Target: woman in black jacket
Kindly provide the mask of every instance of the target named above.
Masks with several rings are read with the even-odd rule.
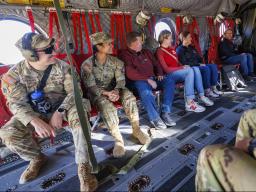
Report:
[[[179,61],[184,65],[187,65],[193,68],[196,77],[202,76],[203,85],[204,87],[206,96],[217,97],[222,93],[216,89],[216,87],[218,79],[218,74],[217,65],[215,64],[204,64],[202,58],[197,51],[191,44],[192,44],[192,39],[191,34],[187,31],[186,31],[180,34],[181,45],[177,47],[176,51],[178,56]]]

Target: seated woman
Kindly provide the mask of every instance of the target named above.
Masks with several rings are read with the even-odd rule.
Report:
[[[124,65],[122,61],[110,55],[112,52],[112,39],[106,34],[102,32],[91,34],[91,38],[95,54],[83,62],[81,69],[81,76],[84,84],[87,89],[89,94],[89,98],[93,105],[95,105],[102,115],[103,120],[115,140],[115,145],[113,151],[113,157],[120,157],[125,154],[124,143],[123,139],[120,133],[119,126],[119,120],[116,107],[112,103],[120,100],[125,112],[129,119],[132,126],[132,135],[139,140],[140,144],[144,144],[150,141],[150,137],[146,134],[141,131],[139,124],[139,118],[138,109],[136,103],[136,99],[134,96],[125,86]]]
[[[204,86],[206,96],[215,97],[219,97],[219,95],[223,93],[219,91],[218,91],[216,87],[218,78],[218,72],[216,64],[202,64],[203,60],[196,50],[193,46],[191,46],[192,42],[192,38],[190,33],[187,31],[180,33],[180,37],[181,45],[177,47],[176,52],[177,50],[178,57],[180,62],[184,65],[188,65],[192,67],[194,71],[195,75],[195,79],[196,78],[202,79],[203,83],[203,88]]]
[[[194,100],[195,96],[194,91],[194,74],[193,69],[189,66],[186,65],[182,66],[178,61],[177,56],[175,51],[172,47],[171,49],[172,36],[171,32],[167,30],[165,30],[160,33],[158,40],[161,46],[157,49],[156,54],[157,57],[165,74],[170,74],[174,81],[177,82],[184,82],[185,84],[184,88],[185,98],[185,107],[187,111],[201,112],[205,111],[205,107],[201,106],[196,102]],[[200,96],[201,96],[201,100],[208,106],[214,104],[208,98],[204,96],[203,91]],[[200,88],[198,91],[200,92]]]
[[[224,39],[220,42],[218,51],[219,51],[220,58],[227,64],[232,64],[230,65],[239,64],[241,65],[240,69],[243,76],[245,80],[249,80],[252,78],[250,77],[255,77],[255,74],[253,73],[254,69],[254,62],[252,54],[248,53],[243,53],[239,54],[235,49],[235,46],[233,42],[232,43],[233,37],[233,30],[229,28],[224,32]]]

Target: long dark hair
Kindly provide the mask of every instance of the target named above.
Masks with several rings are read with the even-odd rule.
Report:
[[[93,66],[96,66],[96,62],[95,64],[96,60],[96,54],[98,51],[97,45],[103,46],[102,45],[104,44],[102,43],[94,45],[93,46],[92,48],[93,52],[93,57],[92,62],[93,60]]]
[[[180,33],[179,38],[179,44],[180,46],[183,42],[184,38],[188,38],[186,37],[191,33],[188,31],[184,31]]]

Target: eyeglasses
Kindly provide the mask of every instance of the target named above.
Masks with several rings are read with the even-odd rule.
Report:
[[[51,46],[43,50],[36,51],[39,52],[44,52],[46,54],[52,54],[52,53],[55,49],[54,45]]]

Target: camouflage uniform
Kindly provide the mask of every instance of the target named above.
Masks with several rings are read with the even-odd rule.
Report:
[[[136,103],[136,99],[132,93],[125,87],[125,77],[123,73],[124,67],[124,63],[115,57],[108,55],[106,62],[104,65],[99,64],[95,59],[95,65],[93,65],[93,61],[93,56],[87,59],[82,65],[82,78],[85,85],[88,89],[89,97],[93,105],[97,106],[98,110],[102,113],[103,120],[109,128],[119,125],[119,119],[117,114],[117,110],[113,103],[106,98],[106,97],[101,95],[103,91],[110,91],[114,89],[119,90],[120,94],[120,99],[123,107],[130,121],[134,122],[139,120],[138,111]],[[92,65],[92,73],[89,74],[84,71],[83,68],[86,64]]]
[[[35,116],[42,118],[47,122],[50,118],[52,114],[49,114],[44,116],[34,111],[33,110],[28,102],[28,93],[35,91],[42,77],[44,72],[36,70],[30,66],[26,60],[24,60],[13,67],[2,77],[2,90],[7,99],[8,105],[11,111],[14,115],[11,120],[4,125],[0,130],[0,136],[5,144],[14,152],[20,155],[24,160],[31,161],[32,159],[40,154],[40,147],[32,138],[32,132],[33,128],[30,122]],[[72,130],[72,132],[76,149],[76,163],[83,163],[87,162],[87,153],[85,145],[86,145],[85,139],[83,135],[75,105],[73,97],[73,91],[71,71],[70,65],[69,65],[62,61],[56,59],[56,62],[53,66],[45,87],[44,86],[45,99],[52,104],[53,108],[57,109],[56,104],[60,104],[60,107],[66,110],[65,116]],[[90,106],[89,102],[85,100],[85,107],[88,112],[90,110]]]
[[[197,191],[256,191],[256,185],[255,181],[256,175],[256,170],[255,149],[254,152],[254,158],[242,151],[236,148],[230,146],[222,145],[215,145],[211,146],[208,146],[203,149],[200,154],[198,160],[196,180],[196,187]],[[236,142],[245,139],[252,139],[256,137],[256,110],[249,110],[244,113],[241,117],[236,136]]]
[[[124,155],[125,151],[124,147],[124,143],[118,127],[119,123],[119,120],[116,107],[114,105],[107,97],[102,95],[103,91],[107,91],[118,90],[121,102],[125,112],[129,119],[133,129],[133,136],[137,138],[140,142],[140,143],[144,144],[149,141],[150,138],[144,133],[140,130],[139,125],[139,120],[138,109],[136,103],[136,99],[132,93],[125,87],[124,64],[123,62],[115,57],[106,54],[106,60],[104,65],[98,63],[96,56],[93,56],[84,61],[81,68],[81,74],[84,84],[88,90],[89,97],[93,105],[95,105],[102,115],[103,121],[104,121],[115,140],[115,146],[113,152],[113,156],[118,157]],[[94,33],[91,37],[93,45],[97,45],[103,43],[109,43],[113,41],[107,34],[103,32],[98,33]],[[89,65],[92,70],[89,73],[86,69]]]

